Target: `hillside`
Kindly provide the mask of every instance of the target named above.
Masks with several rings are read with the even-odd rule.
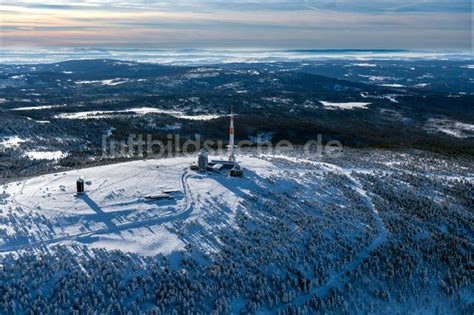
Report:
[[[6,184],[2,187],[0,214],[0,259],[1,293],[14,302],[0,304],[8,312],[23,312],[30,306],[37,311],[101,309],[115,312],[164,311],[170,307],[180,312],[258,312],[269,313],[323,310],[330,312],[356,311],[377,313],[425,311],[447,313],[469,312],[473,306],[469,254],[473,249],[472,195],[474,178],[472,161],[445,157],[415,151],[347,150],[341,159],[310,159],[296,155],[247,155],[238,157],[245,172],[245,178],[229,178],[226,173],[197,173],[188,169],[194,157],[154,160],[144,160],[50,174]],[[74,197],[76,180],[80,175],[86,180],[86,195]],[[171,190],[172,199],[150,201],[144,197]],[[95,295],[86,294],[93,286]]]

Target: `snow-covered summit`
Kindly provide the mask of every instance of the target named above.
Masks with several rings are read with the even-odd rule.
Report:
[[[231,178],[225,173],[195,173],[188,168],[196,157],[138,161],[46,175],[4,185],[0,192],[0,291],[6,298],[0,300],[0,313],[25,313],[32,308],[46,312],[94,309],[100,312],[151,312],[162,314],[174,310],[179,313],[233,313],[305,314],[322,312],[335,313],[416,313],[421,311],[447,313],[468,313],[472,306],[472,279],[468,257],[472,251],[472,189],[474,182],[471,160],[452,159],[422,152],[402,152],[367,150],[352,150],[339,159],[324,158],[320,160],[284,155],[238,156],[239,161],[245,169],[245,178]],[[85,196],[75,197],[75,182],[80,176],[88,183]],[[173,199],[145,198],[171,194]],[[418,301],[427,301],[422,310]]]
[[[200,174],[189,170],[189,166],[195,159],[190,157],[136,161],[77,170],[40,176],[6,185],[3,200],[5,210],[0,213],[0,217],[12,214],[30,222],[27,230],[19,231],[7,222],[3,224],[5,236],[0,242],[1,252],[60,244],[81,243],[91,247],[101,247],[152,255],[159,253],[167,254],[173,251],[182,249],[185,245],[167,227],[175,221],[199,219],[202,214],[207,211],[206,207],[218,203],[233,213],[238,205],[239,194],[232,190],[230,186],[248,186],[253,185],[252,178],[237,179],[233,178],[226,178],[227,173]],[[272,171],[272,164],[256,158],[242,158],[245,166],[262,175]],[[79,177],[84,178],[86,194],[80,196],[75,195],[75,182]],[[172,200],[156,200],[145,198],[171,190]]]

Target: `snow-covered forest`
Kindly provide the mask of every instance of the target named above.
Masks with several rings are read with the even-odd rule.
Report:
[[[0,189],[0,314],[137,314],[239,314],[258,313],[281,314],[346,313],[406,313],[473,314],[474,296],[472,254],[474,250],[474,168],[471,158],[450,157],[412,150],[402,151],[353,149],[344,151],[342,158],[307,159],[296,154],[280,156],[250,154],[238,157],[245,172],[245,178],[229,178],[226,173],[199,174],[187,169],[194,157],[138,161],[45,175],[3,185]],[[80,176],[89,181],[85,197],[74,198],[75,180]],[[146,201],[144,196],[166,190],[174,190],[172,200]]]

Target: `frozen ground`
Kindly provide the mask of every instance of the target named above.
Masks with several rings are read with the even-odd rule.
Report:
[[[194,158],[185,157],[170,159],[137,161],[46,175],[4,185],[0,191],[0,277],[4,280],[0,285],[0,313],[35,311],[52,312],[57,309],[85,311],[91,309],[109,312],[140,311],[223,313],[308,313],[321,312],[392,313],[397,312],[472,313],[474,292],[470,258],[473,251],[473,167],[471,159],[449,158],[416,151],[408,152],[349,150],[339,159],[310,159],[297,155],[246,155],[239,158],[245,169],[245,178],[230,178],[224,173],[200,174],[187,169]],[[173,200],[149,201],[144,197],[172,190]],[[75,197],[75,179],[85,178],[87,194]]]

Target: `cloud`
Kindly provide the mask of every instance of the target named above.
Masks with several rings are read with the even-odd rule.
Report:
[[[319,1],[231,1],[212,0],[204,1],[156,1],[63,0],[55,1],[17,0],[4,0],[1,10],[2,46],[59,46],[65,45],[82,46],[94,46],[154,44],[158,47],[217,47],[224,46],[253,47],[257,45],[285,48],[386,48],[471,48],[471,21],[470,0],[450,1],[445,0],[429,1],[404,1],[396,0],[362,1],[353,0]]]

